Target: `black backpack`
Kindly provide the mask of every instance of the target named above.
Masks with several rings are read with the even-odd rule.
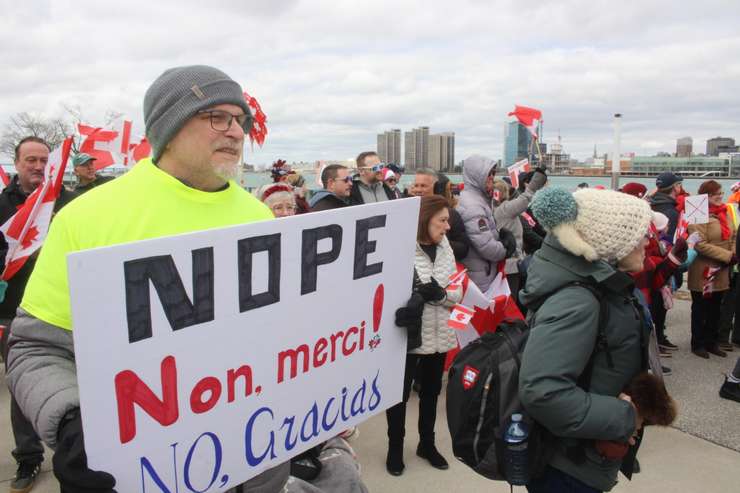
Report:
[[[528,453],[530,477],[537,477],[544,469],[550,457],[549,432],[525,413],[518,396],[519,376],[522,355],[529,333],[529,327],[523,320],[506,319],[498,326],[495,332],[488,332],[469,344],[458,353],[449,370],[446,399],[448,426],[452,440],[453,452],[456,457],[481,475],[493,480],[506,480],[504,465],[504,435],[512,414],[520,413],[529,426]],[[606,350],[608,365],[612,366],[605,333],[605,323],[607,319],[607,306],[602,292],[593,284],[574,282],[560,287],[581,286],[593,293],[600,303],[599,328],[595,347],[578,383],[585,391],[589,388],[595,353]],[[538,309],[556,291],[540,298],[533,308]],[[583,446],[572,452],[583,453]]]

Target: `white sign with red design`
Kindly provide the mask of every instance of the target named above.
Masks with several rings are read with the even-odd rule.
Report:
[[[700,194],[702,195],[687,196],[685,199],[685,210],[684,219],[687,224],[704,224],[709,222],[709,213],[708,194]]]
[[[524,159],[515,163],[507,168],[509,176],[511,181],[512,187],[517,188],[519,187],[519,174],[523,172],[528,172],[532,169],[528,160],[529,159]]]
[[[87,456],[91,468],[110,472],[116,479],[118,492],[195,491],[223,492],[390,407],[401,400],[406,350],[406,330],[394,325],[394,312],[408,301],[413,271],[419,201],[418,197],[298,216],[73,253],[68,258],[78,381]],[[89,303],[103,292],[107,294],[103,303]]]

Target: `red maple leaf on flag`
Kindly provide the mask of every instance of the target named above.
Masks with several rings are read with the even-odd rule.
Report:
[[[30,247],[35,239],[39,236],[39,231],[36,225],[32,225],[27,231],[26,235],[22,238],[21,242],[21,246],[25,249]]]

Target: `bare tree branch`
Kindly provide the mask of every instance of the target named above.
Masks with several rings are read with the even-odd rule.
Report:
[[[64,138],[72,132],[72,127],[66,119],[60,117],[52,118],[46,118],[30,114],[26,112],[22,112],[10,117],[3,129],[2,136],[0,136],[0,154],[10,157],[14,157],[14,149],[18,142],[23,138],[29,136],[35,136],[44,139],[52,149],[60,145]]]

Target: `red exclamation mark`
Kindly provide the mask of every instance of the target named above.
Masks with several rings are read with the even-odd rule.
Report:
[[[379,284],[375,292],[373,306],[373,332],[378,332],[381,320],[383,307],[384,297],[384,284]]]

